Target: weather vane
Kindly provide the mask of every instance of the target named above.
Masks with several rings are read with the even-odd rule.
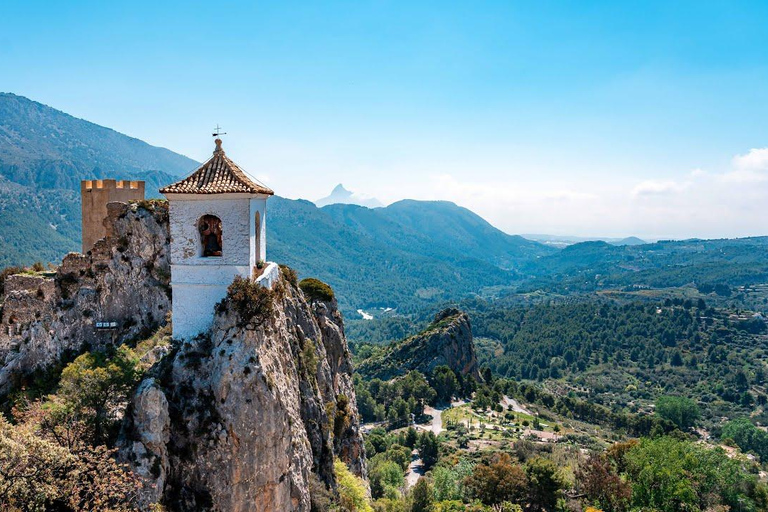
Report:
[[[227,133],[221,131],[221,127],[217,124],[217,125],[212,136],[215,137],[219,137],[220,135],[224,135]]]

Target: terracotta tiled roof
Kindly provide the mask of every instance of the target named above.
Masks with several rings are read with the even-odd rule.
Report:
[[[226,156],[221,147],[221,141],[217,139],[213,157],[206,162],[187,178],[160,189],[160,193],[166,194],[170,193],[177,194],[211,194],[234,193],[246,193],[274,195],[273,191],[249,176],[236,164]]]

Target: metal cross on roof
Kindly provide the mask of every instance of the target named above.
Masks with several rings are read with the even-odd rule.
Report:
[[[222,128],[217,124],[213,134],[212,132],[212,136],[214,137],[218,137],[221,135],[223,135],[227,133],[221,131]]]

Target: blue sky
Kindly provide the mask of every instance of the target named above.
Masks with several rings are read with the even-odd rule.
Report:
[[[59,2],[11,1],[4,4],[0,35],[0,90],[24,95],[72,114],[203,161],[212,151],[211,128],[219,123],[226,129],[225,150],[252,173],[265,179],[281,196],[315,199],[326,195],[337,182],[388,203],[405,197],[451,200],[473,209],[507,232],[646,237],[733,236],[768,234],[768,78],[768,2],[709,1],[705,2],[413,2]]]

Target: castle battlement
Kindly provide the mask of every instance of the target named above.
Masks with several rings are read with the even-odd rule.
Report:
[[[100,180],[85,180],[81,181],[81,191],[85,191],[102,190],[106,191],[110,190],[123,189],[139,190],[143,191],[145,185],[144,181],[115,180],[113,179],[102,179]]]

